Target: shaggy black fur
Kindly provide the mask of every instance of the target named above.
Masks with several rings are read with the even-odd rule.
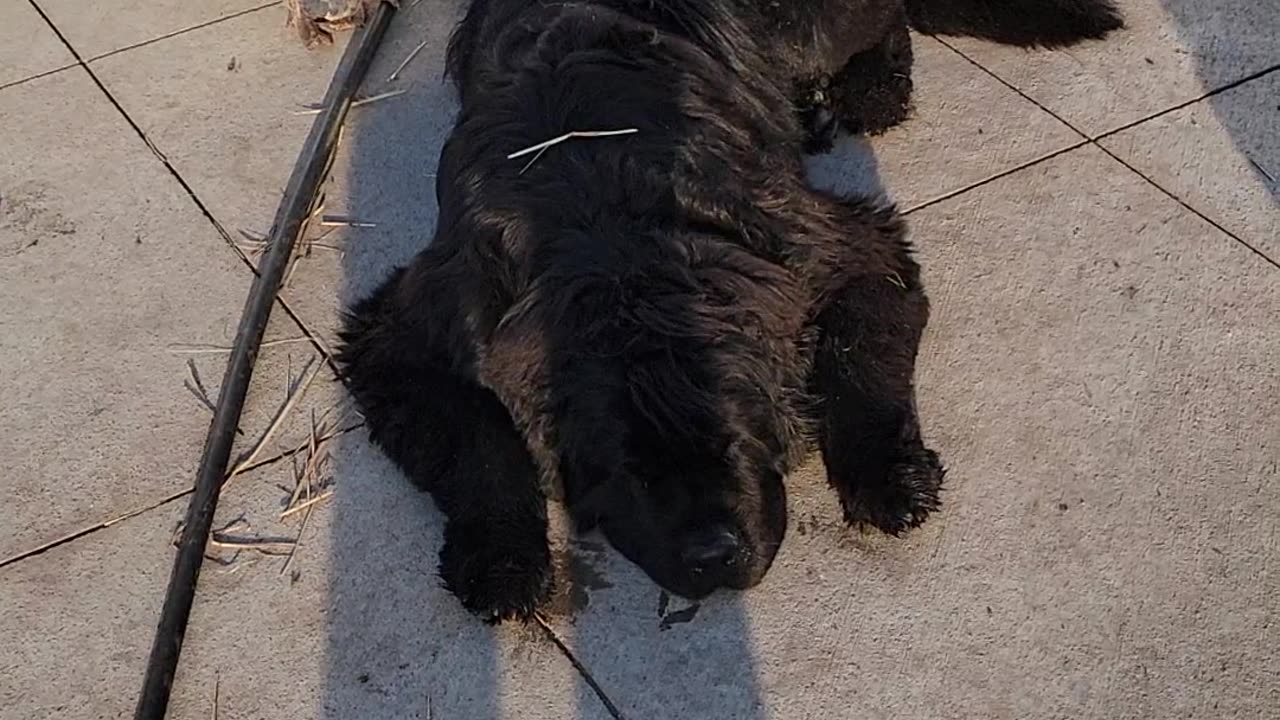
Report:
[[[544,489],[559,482],[579,527],[599,526],[619,550],[672,592],[698,598],[719,587],[747,588],[763,578],[786,531],[785,475],[816,442],[849,521],[896,534],[919,524],[937,507],[942,465],[922,441],[911,385],[917,348],[929,308],[897,214],[876,200],[838,198],[809,188],[800,163],[806,135],[795,107],[798,92],[829,92],[810,107],[833,107],[843,123],[886,115],[880,96],[896,94],[876,73],[910,53],[900,4],[877,0],[819,0],[781,4],[762,0],[475,0],[449,48],[449,69],[463,104],[438,172],[439,223],[431,245],[350,312],[339,360],[374,440],[435,500],[448,517],[440,575],[465,606],[492,620],[528,616],[548,595],[551,579]],[[569,140],[533,156],[511,159],[507,155],[567,132],[636,128],[630,136]]]

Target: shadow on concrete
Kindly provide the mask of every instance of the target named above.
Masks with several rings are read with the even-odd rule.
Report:
[[[758,685],[750,624],[740,595],[721,593],[699,607],[666,596],[638,569],[621,559],[599,535],[552,538],[562,567],[566,611],[552,619],[557,637],[583,666],[579,672],[547,633],[535,626],[487,626],[465,612],[455,598],[441,588],[436,572],[444,519],[427,495],[417,492],[361,431],[347,435],[338,450],[332,538],[325,718],[452,718],[693,718],[749,720],[766,717],[764,698]],[[457,103],[442,77],[444,48],[465,0],[427,0],[403,4],[365,84],[364,96],[404,88],[406,94],[358,109],[348,123],[336,183],[329,191],[330,207],[342,201],[353,216],[375,220],[378,227],[351,234],[345,244],[343,306],[367,294],[395,267],[406,262],[431,240],[436,218],[435,170]],[[847,140],[843,153],[853,150],[860,176],[875,178],[875,164],[865,144]],[[427,45],[394,83],[387,80],[391,72],[425,38]],[[615,716],[583,677],[588,675],[618,709]]]
[[[1193,55],[1198,76],[1206,92],[1211,92],[1261,73],[1274,74],[1280,71],[1280,24],[1273,9],[1268,10],[1265,3],[1253,3],[1248,0],[1228,0],[1218,3],[1206,3],[1199,0],[1161,0],[1164,10],[1175,26],[1181,44]],[[1250,161],[1251,169],[1257,180],[1273,198],[1280,198],[1280,168],[1271,165],[1280,158],[1261,158],[1269,141],[1274,148],[1275,137],[1280,136],[1280,96],[1265,97],[1265,89],[1254,93],[1264,81],[1257,77],[1240,87],[1214,94],[1206,100],[1222,127],[1230,136],[1236,150]]]

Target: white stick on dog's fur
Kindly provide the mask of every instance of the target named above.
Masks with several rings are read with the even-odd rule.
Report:
[[[533,145],[508,155],[506,159],[515,159],[553,146],[574,138],[594,138],[627,135],[639,132],[639,128],[626,128],[628,129],[601,131],[573,131],[547,141]]]

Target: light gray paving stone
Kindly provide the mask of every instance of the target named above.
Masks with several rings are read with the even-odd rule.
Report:
[[[964,53],[1092,137],[1194,99],[1210,91],[1280,64],[1280,40],[1274,8],[1251,0],[1222,0],[1210,3],[1197,0],[1118,0],[1117,5],[1124,11],[1128,27],[1105,40],[1056,51],[1028,51],[966,38],[946,40]]]
[[[186,502],[180,500],[25,560],[0,568],[0,632],[6,640],[0,646],[0,717],[9,720],[44,718],[79,720],[132,717],[171,564],[173,530],[183,514]]]
[[[270,4],[268,0],[203,0],[199,2],[187,2],[183,0],[96,0],[89,2],[74,0],[40,0],[41,6],[82,58],[89,59],[248,10]],[[285,13],[279,6],[260,11],[282,26],[285,21]],[[179,56],[172,56],[167,64],[179,65],[186,61]]]
[[[341,46],[304,50],[293,32],[283,28],[275,9],[242,16],[94,62],[94,70],[237,242],[244,243],[240,230],[261,234],[268,232],[298,153],[315,116],[302,114],[306,105],[321,102],[342,51]],[[322,318],[331,321],[338,282],[336,248],[344,233],[330,235],[296,268],[282,294],[287,302],[317,303],[326,310]],[[336,194],[329,190],[325,213],[336,213]],[[181,64],[167,61],[174,56],[185,58]],[[303,316],[309,327],[316,318]]]
[[[50,27],[28,3],[14,0],[4,7],[5,22],[0,25],[0,86],[20,81],[33,76],[73,64],[74,58]]]
[[[241,16],[94,62],[92,67],[119,102],[188,182],[218,220],[233,232],[239,228],[265,233],[268,229],[313,117],[297,114],[307,104],[320,102],[342,51],[339,46],[307,51],[280,24],[274,12],[265,11]],[[169,61],[173,57],[183,57],[181,64]]]
[[[950,465],[944,512],[902,541],[848,531],[816,465],[792,478],[790,535],[764,584],[744,594],[711,598],[689,622],[671,625],[671,614],[687,604],[671,600],[663,631],[658,589],[610,550],[578,549],[597,576],[586,610],[558,623],[573,649],[629,717],[836,718],[862,717],[1023,718],[1269,717],[1280,702],[1275,561],[1280,532],[1276,519],[1280,397],[1280,344],[1271,330],[1280,311],[1280,273],[1148,185],[1093,147],[1060,156],[912,216],[935,309],[922,355],[919,383],[926,433]]]
[[[1280,259],[1280,71],[1103,139],[1100,143],[1157,183],[1273,259]]]
[[[81,69],[73,69],[0,91],[0,112],[8,119],[0,176],[0,306],[0,384],[9,407],[0,417],[0,454],[7,466],[6,502],[0,504],[0,560],[152,504],[190,485],[211,415],[183,385],[189,380],[188,359],[195,363],[210,400],[216,400],[226,353],[187,354],[190,345],[230,347],[252,275]],[[242,424],[245,445],[260,437],[281,403],[289,367],[297,374],[313,349],[298,342],[266,348]],[[303,416],[337,402],[326,367],[298,411]],[[301,441],[307,426],[292,414],[269,448],[268,454]],[[267,331],[271,341],[300,337],[301,331],[280,312]]]

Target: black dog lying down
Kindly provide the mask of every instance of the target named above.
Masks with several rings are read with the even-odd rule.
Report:
[[[891,46],[905,31],[901,5],[889,0],[662,0],[475,0],[450,46],[449,67],[463,105],[439,164],[437,238],[407,267],[399,270],[348,316],[339,360],[373,438],[448,515],[439,573],[466,607],[491,619],[529,616],[551,590],[545,488],[560,482],[570,513],[581,528],[598,526],[619,550],[672,592],[697,598],[721,587],[746,588],[762,580],[783,538],[786,524],[784,477],[816,442],[849,521],[895,534],[919,524],[936,508],[943,467],[922,442],[911,381],[928,305],[896,211],[872,199],[835,197],[808,187],[800,162],[806,135],[793,101],[818,78],[868,86],[893,64],[863,62],[849,75],[849,58]],[[997,36],[1029,6],[1060,17],[1110,12],[1102,0],[967,1],[999,12],[957,29]],[[881,110],[839,93],[835,113],[846,127]],[[510,155],[573,131],[626,131],[630,134],[572,138],[513,159]],[[1046,20],[1043,43],[1089,35]]]

